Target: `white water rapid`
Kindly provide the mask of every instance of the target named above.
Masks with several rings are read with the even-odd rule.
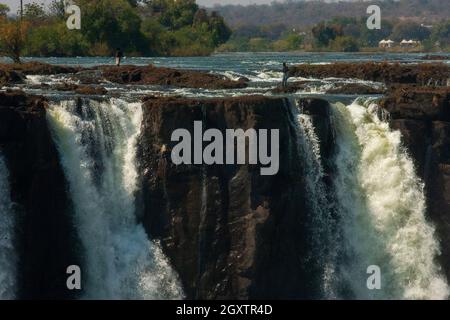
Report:
[[[85,299],[181,299],[183,295],[176,273],[172,270],[159,245],[149,240],[143,226],[136,221],[135,210],[135,192],[137,188],[137,172],[135,155],[137,138],[140,134],[142,111],[140,103],[128,103],[123,100],[114,98],[103,102],[86,99],[79,101],[64,101],[52,104],[48,112],[48,118],[60,155],[62,164],[70,186],[70,192],[74,205],[76,227],[82,243],[84,262],[82,269]]]

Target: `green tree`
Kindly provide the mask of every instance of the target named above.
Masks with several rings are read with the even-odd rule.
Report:
[[[395,25],[393,29],[391,37],[396,41],[400,41],[404,39],[423,40],[429,37],[431,33],[428,28],[424,27],[417,23],[409,21],[404,22],[400,22]]]
[[[1,16],[6,17],[10,10],[9,6],[8,6],[4,4],[0,4],[0,18]]]
[[[331,44],[331,48],[336,51],[343,52],[357,52],[359,51],[359,47],[358,43],[356,39],[350,36],[340,36],[333,40]]]
[[[441,48],[445,48],[450,45],[450,20],[447,20],[447,21],[440,23],[435,26],[434,26],[431,38],[434,42],[438,42]]]
[[[29,23],[26,21],[21,21],[17,19],[9,19],[5,17],[0,16],[0,53],[6,56],[11,58],[15,63],[22,63],[20,58],[24,49],[25,43],[26,43],[30,27]]]
[[[51,4],[49,6],[49,11],[51,16],[56,18],[63,19],[65,16],[65,5],[64,0],[53,0]]]
[[[393,26],[391,22],[384,19],[381,24],[381,29],[375,29],[371,30],[367,28],[366,24],[361,24],[361,31],[360,42],[363,46],[374,47],[378,47],[378,45],[381,40],[389,38],[392,32]]]
[[[195,13],[199,10],[198,6],[194,0],[165,0],[163,1],[159,1],[157,2],[161,9],[160,16],[159,20],[161,24],[171,30],[177,30],[187,26],[193,25]]]
[[[107,45],[112,52],[115,48],[120,47],[129,52],[146,51],[147,43],[141,32],[141,20],[136,11],[127,0],[99,0],[95,1],[85,0],[78,0],[77,3],[80,7],[83,14],[82,23],[82,29],[89,42],[94,43],[103,43]]]
[[[329,45],[332,40],[336,39],[336,37],[341,36],[343,35],[343,31],[342,26],[338,25],[329,25],[325,23],[319,23],[319,24],[313,27],[312,32],[317,47],[325,47]]]
[[[77,30],[68,30],[63,20],[55,23],[39,26],[30,31],[30,35],[27,42],[26,53],[31,56],[76,56],[85,54],[90,48],[89,44],[83,36],[82,32]]]
[[[46,17],[46,13],[43,4],[31,3],[24,5],[24,11],[23,15],[25,19],[27,19],[31,21],[37,21],[42,22]]]

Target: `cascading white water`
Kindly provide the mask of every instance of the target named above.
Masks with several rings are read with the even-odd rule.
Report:
[[[131,103],[118,99],[101,102],[86,99],[81,102],[73,101],[65,101],[51,105],[47,114],[69,184],[74,207],[76,224],[83,248],[84,265],[82,269],[84,278],[84,298],[115,299],[183,299],[183,293],[176,274],[171,268],[157,243],[149,241],[143,226],[136,221],[135,210],[135,192],[137,188],[137,173],[135,155],[137,138],[140,134],[142,111],[140,103]]]
[[[337,204],[343,240],[342,257],[339,267],[339,284],[346,286],[347,296],[359,299],[446,299],[449,294],[449,288],[435,259],[439,251],[439,245],[434,236],[434,228],[426,221],[425,214],[426,208],[423,184],[416,174],[413,163],[401,144],[400,132],[391,130],[387,122],[382,121],[376,116],[376,104],[363,105],[357,100],[349,106],[336,104],[333,109],[333,121],[336,127],[336,141],[338,149],[335,160],[336,175],[334,180]],[[378,265],[381,270],[381,290],[371,290],[367,288],[367,268],[371,265]]]
[[[16,278],[17,262],[16,249],[14,245],[14,233],[15,219],[13,205],[10,197],[9,178],[8,169],[1,153],[0,154],[0,300],[5,300],[14,299],[16,295]]]
[[[334,238],[334,223],[331,213],[331,207],[327,198],[327,189],[324,182],[325,174],[322,163],[320,147],[320,141],[316,133],[311,115],[302,114],[295,105],[295,100],[290,102],[296,122],[294,125],[296,129],[299,155],[304,165],[304,170],[305,184],[307,195],[307,204],[311,213],[306,223],[309,235],[313,250],[312,256],[306,258],[316,260],[320,265],[321,271],[322,285],[320,289],[324,298],[335,298],[335,294],[332,286],[334,274],[335,256],[334,258],[335,251],[333,247],[336,242]]]

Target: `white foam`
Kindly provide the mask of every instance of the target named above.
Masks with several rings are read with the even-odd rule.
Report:
[[[64,169],[70,185],[70,192],[74,203],[76,226],[83,245],[85,262],[82,273],[86,275],[84,286],[84,298],[93,299],[179,299],[184,296],[176,274],[171,268],[158,244],[150,241],[142,225],[135,220],[135,194],[137,187],[137,172],[135,156],[137,138],[140,132],[142,117],[141,103],[128,103],[119,99],[112,99],[107,102],[100,102],[85,100],[82,106],[77,106],[75,101],[65,101],[50,106],[48,116],[59,151]]]
[[[382,122],[374,111],[377,108],[365,106],[356,101],[348,106],[337,104],[333,109],[333,117],[337,132],[336,139],[338,151],[335,161],[336,169],[335,186],[344,244],[341,254],[344,262],[340,267],[341,285],[347,283],[355,298],[362,299],[371,298],[394,299],[447,299],[449,292],[449,288],[439,266],[435,260],[439,250],[439,243],[434,234],[434,229],[426,220],[425,215],[426,209],[423,183],[416,174],[413,162],[402,146],[400,132],[391,130],[387,122]],[[381,290],[368,290],[366,283],[367,276],[366,271],[369,265],[376,265],[381,268],[382,284]]]

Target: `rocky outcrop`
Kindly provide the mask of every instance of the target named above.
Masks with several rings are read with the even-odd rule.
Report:
[[[158,67],[152,65],[142,66],[126,65],[118,67],[105,65],[88,68],[75,67],[54,65],[36,62],[31,62],[20,64],[0,64],[0,87],[12,83],[23,83],[26,75],[38,75],[69,74],[72,79],[82,84],[99,84],[106,81],[121,84],[155,85],[211,89],[234,89],[247,87],[248,79],[242,78],[236,81],[222,76],[200,71],[175,69],[170,68]]]
[[[442,55],[428,54],[430,55],[426,55],[420,58],[423,60],[450,60],[450,56]]]
[[[100,66],[92,68],[90,72],[90,76],[86,78],[86,70],[79,74],[75,74],[73,78],[84,82],[82,83],[98,83],[99,77],[108,81],[121,84],[130,84],[153,85],[170,86],[196,88],[213,89],[230,89],[243,88],[247,86],[247,81],[244,79],[236,81],[217,75],[204,72],[189,70],[183,70],[160,67],[156,67],[152,65],[142,66],[125,65],[120,67],[114,66]]]
[[[433,221],[440,239],[442,254],[440,258],[448,279],[450,279],[450,90],[446,88],[438,89],[408,87],[395,90],[381,102],[381,106],[390,112],[392,127],[401,131],[403,140],[414,160],[419,173],[425,183],[429,216]]]
[[[339,94],[362,95],[374,95],[383,94],[387,91],[383,88],[375,88],[375,87],[363,84],[351,83],[347,84],[343,84],[329,89],[326,93],[331,94]]]
[[[369,95],[382,94],[387,91],[383,88],[377,88],[368,85],[355,83],[344,83],[329,88],[323,87],[324,93],[331,94],[337,94],[360,95]],[[285,87],[278,86],[268,92],[275,94],[295,93],[299,91],[307,92],[311,91],[311,81],[296,81],[290,83]]]
[[[73,226],[69,217],[70,203],[67,193],[67,186],[63,172],[59,162],[59,156],[50,134],[45,115],[46,100],[38,96],[29,96],[20,91],[0,92],[0,147],[6,159],[10,173],[11,195],[19,216],[18,227],[19,269],[19,298],[30,299],[63,299],[73,297],[73,293],[69,292],[66,287],[66,267],[73,264],[79,264],[79,260],[74,253],[77,246],[74,236]]]
[[[297,150],[292,114],[287,99],[255,96],[249,97],[214,99],[148,98],[144,105],[144,119],[138,155],[143,176],[142,185],[142,219],[148,232],[152,237],[160,240],[165,252],[178,272],[188,298],[212,299],[237,298],[313,298],[318,286],[307,262],[302,259],[308,249],[307,233],[304,226],[306,211],[302,165]],[[223,132],[227,128],[263,128],[280,130],[280,171],[275,176],[261,176],[258,165],[215,165],[211,166],[193,165],[174,165],[170,158],[170,152],[175,143],[171,141],[171,132],[178,128],[187,128],[192,134],[194,120],[203,121],[204,128],[216,128]]]
[[[291,67],[289,72],[291,76],[319,78],[320,79],[332,77],[345,78],[353,78],[372,81],[381,82],[388,84],[398,83],[409,84],[418,84],[425,85],[429,84],[438,85],[445,85],[450,76],[450,68],[447,64],[441,63],[413,64],[405,64],[384,62],[382,63],[369,62],[367,63],[336,63],[324,65],[302,64]]]
[[[55,65],[33,61],[29,62],[20,64],[4,64],[0,65],[2,69],[7,69],[16,71],[21,72],[26,75],[42,75],[65,74],[71,74],[77,72],[82,68],[78,67],[75,67],[63,65]]]

